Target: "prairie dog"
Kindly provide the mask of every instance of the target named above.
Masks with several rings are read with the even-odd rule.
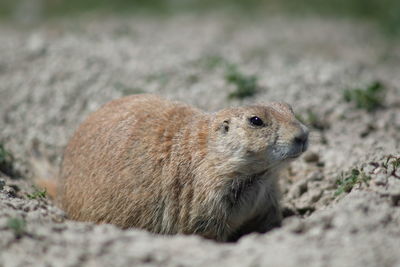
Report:
[[[308,129],[296,119],[290,106],[283,103],[276,103],[224,109],[215,113],[207,113],[182,103],[168,101],[154,95],[134,95],[111,101],[89,116],[76,131],[65,150],[57,189],[58,193],[57,200],[70,218],[75,220],[114,224],[122,228],[142,228],[154,233],[167,234],[195,234],[219,241],[232,241],[249,232],[264,232],[281,223],[277,180],[280,169],[307,149],[308,139]]]

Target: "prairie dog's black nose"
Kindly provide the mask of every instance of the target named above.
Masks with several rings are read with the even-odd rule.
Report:
[[[304,152],[307,149],[308,145],[308,139],[309,131],[305,129],[302,129],[294,138],[294,140],[293,140],[295,144],[302,147],[302,151]]]

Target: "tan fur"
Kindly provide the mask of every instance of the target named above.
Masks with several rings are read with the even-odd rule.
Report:
[[[58,200],[71,219],[101,223],[111,223],[124,228],[136,227],[163,234],[198,234],[204,237],[221,241],[234,240],[249,232],[264,232],[280,223],[279,194],[276,178],[279,169],[306,149],[306,140],[300,148],[293,140],[298,136],[307,137],[307,129],[295,119],[289,106],[281,103],[225,109],[213,114],[208,114],[182,103],[170,102],[154,95],[136,95],[114,100],[90,115],[73,136],[65,150],[58,187]],[[255,127],[248,122],[250,116],[258,116],[267,124],[262,127]]]

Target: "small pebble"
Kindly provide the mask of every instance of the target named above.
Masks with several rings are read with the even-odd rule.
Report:
[[[319,160],[319,155],[317,153],[313,152],[309,151],[311,152],[306,152],[304,156],[305,163],[306,162],[310,163],[314,162],[318,162]]]
[[[4,186],[3,189],[10,197],[16,197],[16,192],[14,188],[10,186]]]

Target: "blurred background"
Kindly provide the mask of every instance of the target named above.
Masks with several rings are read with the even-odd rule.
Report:
[[[302,1],[290,0],[179,0],[64,0],[0,0],[0,14],[3,19],[9,19],[21,23],[26,23],[39,22],[44,20],[62,16],[63,17],[71,15],[94,13],[108,14],[113,13],[128,15],[143,13],[158,15],[171,15],[183,12],[196,13],[220,11],[238,13],[245,16],[264,15],[280,13],[292,16],[302,16],[306,15],[329,16],[344,18],[353,18],[363,20],[367,20],[377,26],[390,36],[398,35],[400,31],[400,1],[396,0],[304,0]]]

